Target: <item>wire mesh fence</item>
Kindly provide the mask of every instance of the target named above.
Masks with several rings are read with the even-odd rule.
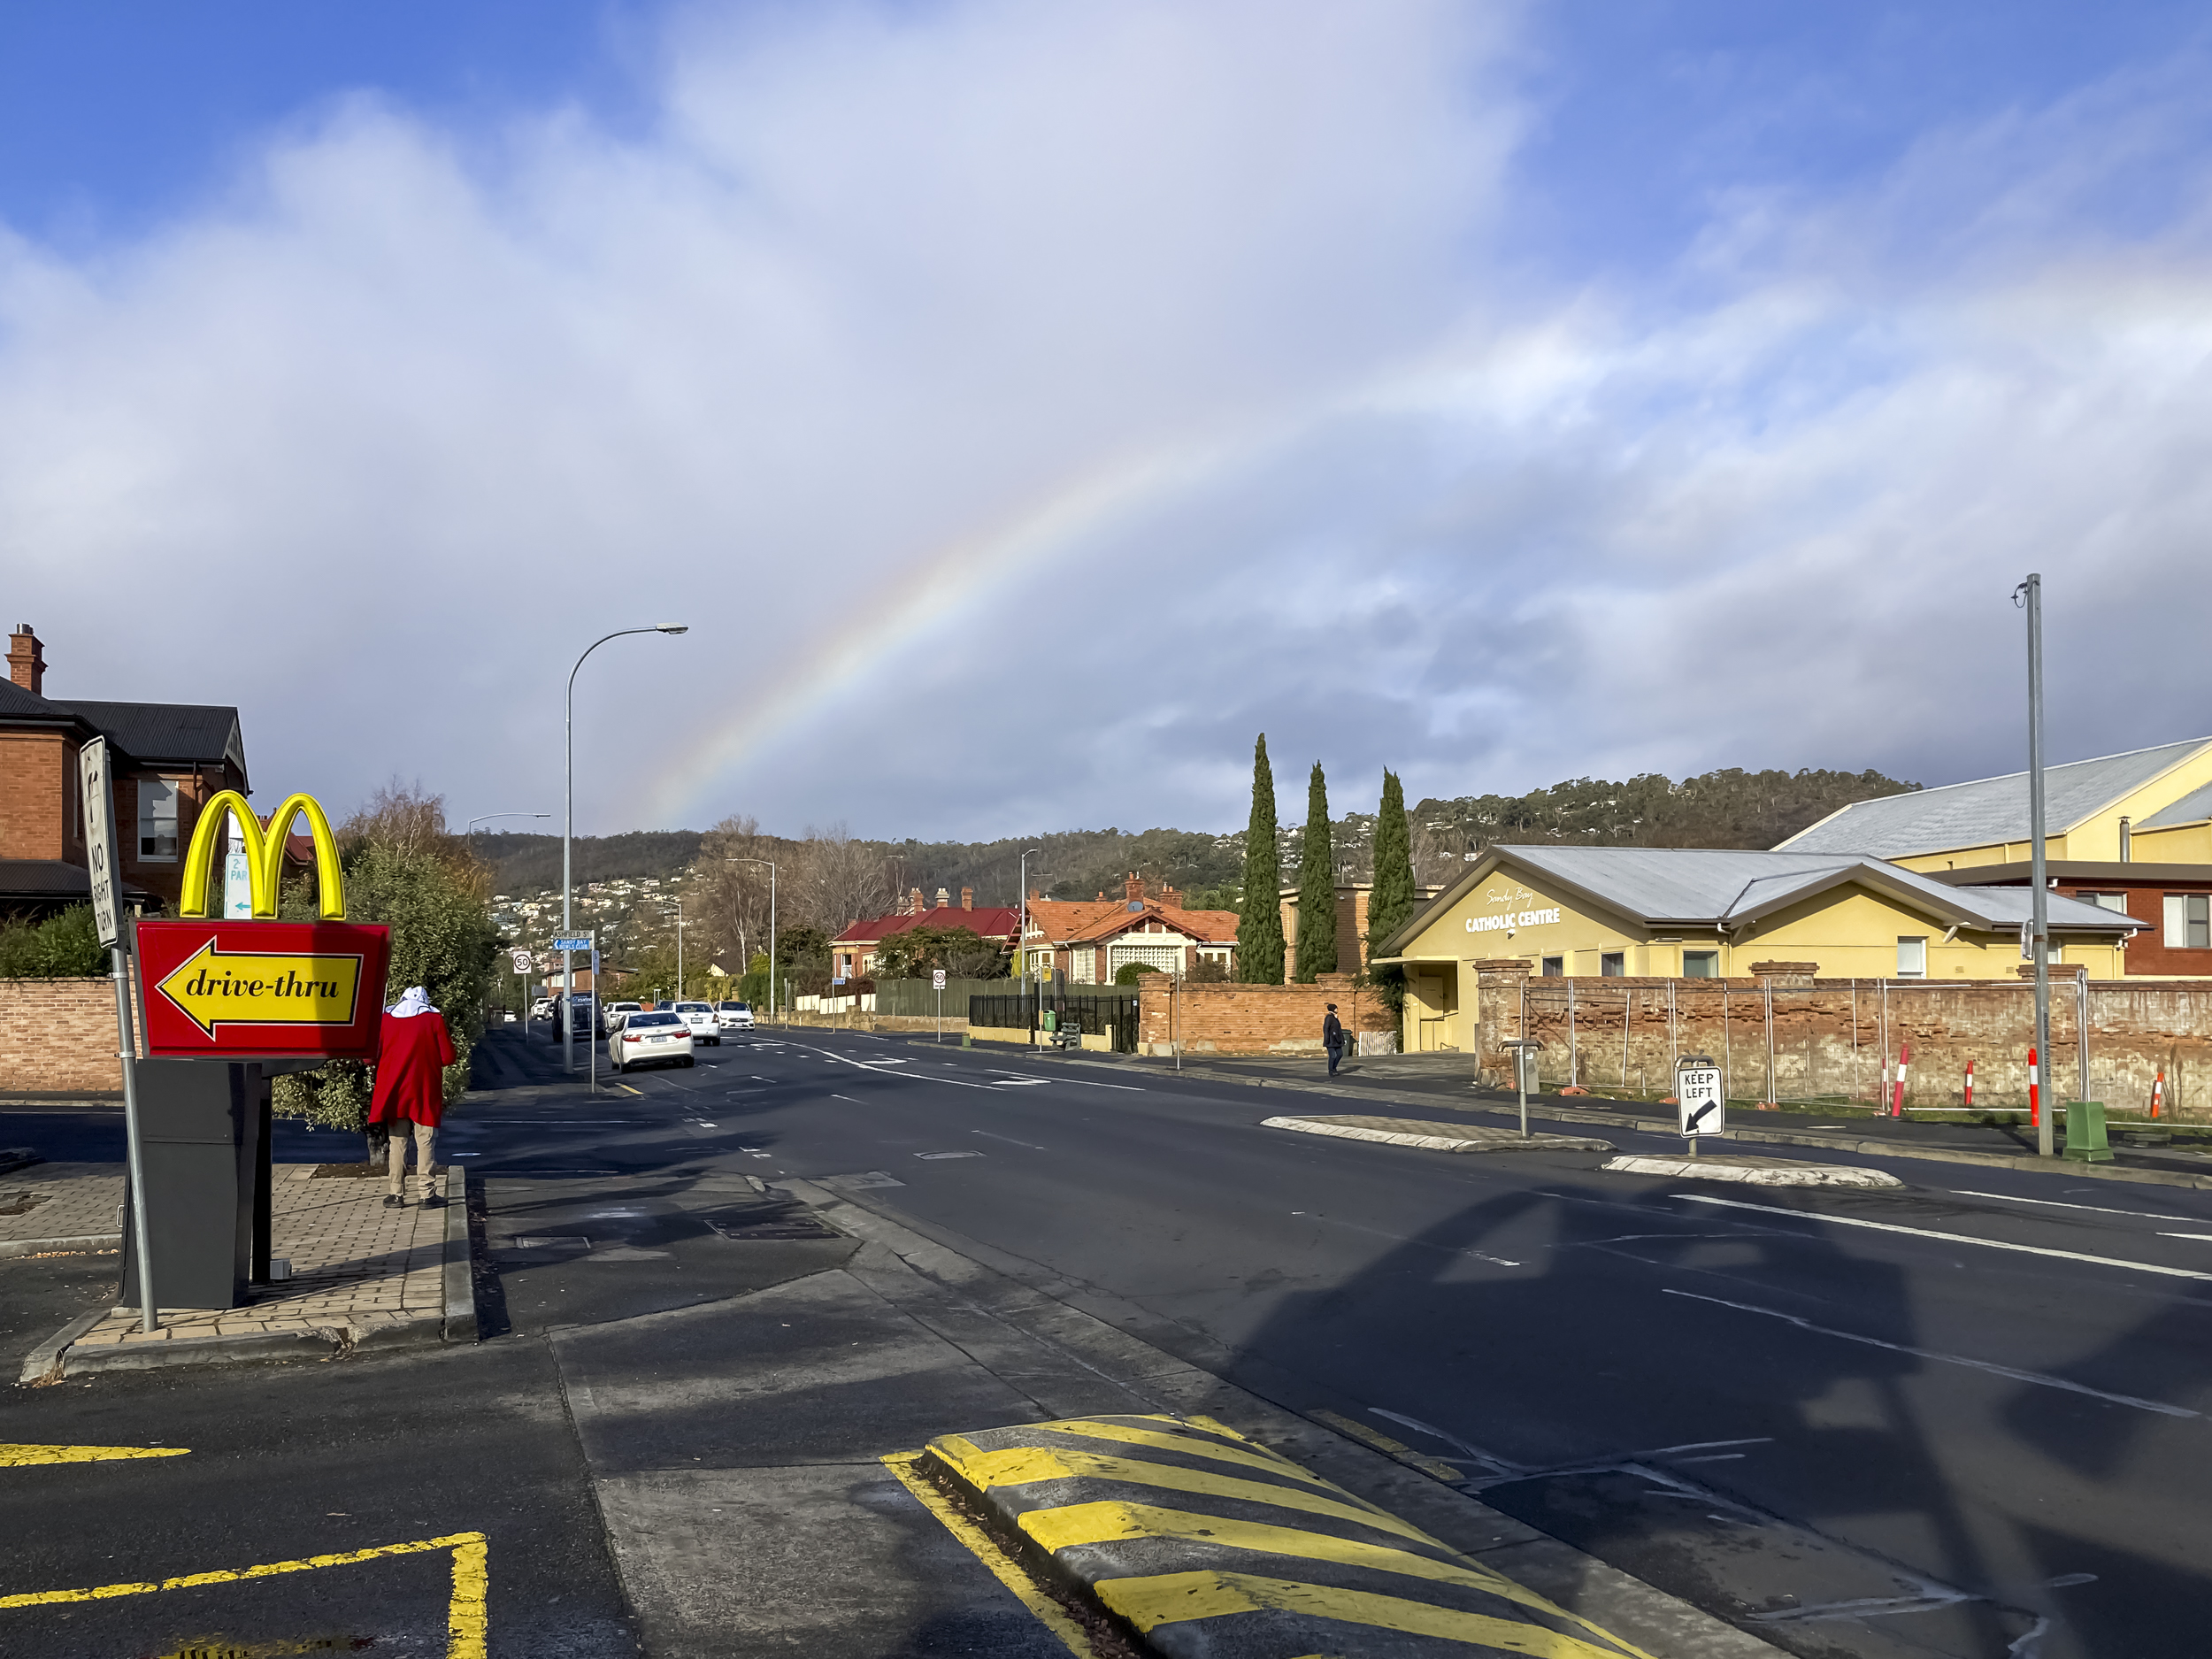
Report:
[[[1498,1042],[1524,1035],[1541,1041],[1538,1075],[1547,1089],[1572,1086],[1657,1099],[1670,1092],[1676,1058],[1704,1053],[1722,1070],[1730,1098],[1751,1102],[1888,1105],[1899,1097],[1913,1111],[1962,1114],[2025,1110],[2034,1034],[2032,986],[2024,981],[1955,983],[1922,980],[1621,980],[1530,978],[1515,987],[1485,983],[1480,1017],[1486,1071]],[[2212,1119],[2212,983],[2153,981],[2139,986],[2060,975],[2052,980],[2050,1034],[2053,1086],[2061,1099],[2101,1099],[2115,1114],[2147,1114],[2156,1093],[2163,1113]]]

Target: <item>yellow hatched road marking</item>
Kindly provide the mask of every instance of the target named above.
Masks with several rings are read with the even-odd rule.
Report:
[[[482,1532],[469,1532],[229,1570],[216,1570],[156,1581],[122,1583],[94,1587],[0,1596],[0,1609],[85,1602],[177,1589],[255,1580],[285,1574],[357,1563],[388,1557],[450,1549],[454,1555],[452,1586],[449,1601],[447,1659],[486,1659],[488,1627],[488,1543]]]
[[[1432,1541],[1425,1533],[1398,1517],[1348,1500],[1326,1497],[1314,1492],[1137,1460],[1070,1450],[1025,1448],[984,1453],[960,1436],[948,1436],[932,1444],[961,1477],[981,1490],[1002,1486],[1023,1486],[1053,1479],[1090,1478],[1259,1503],[1336,1517],[1426,1543]]]
[[[1350,1495],[1327,1480],[1255,1444],[1249,1451],[1225,1446],[1196,1437],[1124,1426],[1109,1423],[1071,1420],[1033,1425],[1034,1431],[1047,1431],[1159,1449],[1185,1452],[1211,1460],[1267,1471],[1327,1489],[1351,1501]]]
[[[0,1468],[167,1457],[188,1455],[189,1448],[0,1443]]]
[[[1078,1659],[1091,1659],[1094,1650],[1085,1632],[1059,1605],[1042,1594],[982,1529],[950,1504],[944,1495],[915,1471],[924,1454],[911,1452],[885,1455],[880,1460],[945,1527],[987,1568]]]
[[[1104,1580],[1095,1587],[1102,1601],[1146,1633],[1164,1624],[1254,1612],[1277,1610],[1477,1645],[1542,1659],[1652,1659],[1645,1651],[1609,1638],[1603,1647],[1538,1625],[1453,1609],[1393,1596],[1235,1573],[1197,1571],[1145,1578]]]

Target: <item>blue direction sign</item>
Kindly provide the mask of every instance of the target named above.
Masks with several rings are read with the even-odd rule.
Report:
[[[592,940],[590,934],[581,936],[567,937],[557,937],[552,941],[552,949],[558,951],[585,951],[592,949]]]

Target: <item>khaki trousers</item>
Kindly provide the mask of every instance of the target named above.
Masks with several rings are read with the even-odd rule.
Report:
[[[423,1194],[426,1199],[436,1192],[433,1172],[436,1127],[430,1125],[397,1118],[390,1124],[388,1161],[389,1192],[403,1197],[408,1132],[411,1127]]]

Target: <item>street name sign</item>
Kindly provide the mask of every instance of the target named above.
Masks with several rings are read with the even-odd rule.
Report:
[[[150,1056],[238,1060],[279,1057],[374,1059],[389,956],[389,930],[380,926],[331,922],[187,920],[142,921],[137,931],[143,1028]]]
[[[560,952],[575,952],[589,950],[592,947],[592,936],[588,933],[584,935],[557,937],[552,942],[552,949]]]
[[[120,941],[120,872],[115,857],[116,824],[107,739],[101,736],[83,745],[79,751],[80,777],[92,904],[98,940],[103,948],[114,949]]]
[[[1725,1129],[1724,1107],[1720,1071],[1706,1056],[1686,1056],[1677,1064],[1676,1086],[1681,1134],[1694,1138],[1702,1133],[1718,1133]]]

